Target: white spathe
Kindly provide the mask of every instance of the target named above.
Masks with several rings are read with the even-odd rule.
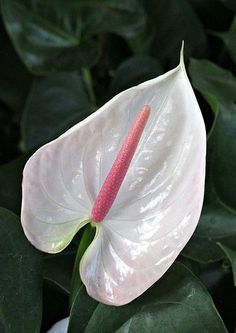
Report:
[[[61,320],[52,326],[50,330],[49,329],[47,333],[67,333],[69,321],[69,317],[68,317],[66,318],[65,318]]]
[[[142,106],[147,105],[151,106],[151,113],[132,161],[127,174],[115,200],[105,220],[98,225],[95,238],[81,260],[80,269],[81,278],[91,296],[101,302],[114,305],[122,305],[130,302],[141,294],[162,276],[171,265],[193,234],[199,219],[203,202],[205,171],[206,139],[205,127],[199,107],[186,73],[182,56],[178,67],[161,76],[120,93],[89,117],[73,127],[57,139],[43,146],[30,158],[24,169],[22,208],[21,219],[25,234],[33,245],[43,251],[51,253],[59,252],[65,248],[78,230],[88,222],[93,204],[135,116]]]

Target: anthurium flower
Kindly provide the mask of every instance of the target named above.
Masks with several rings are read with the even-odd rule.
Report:
[[[21,219],[25,234],[33,245],[44,252],[55,253],[63,250],[70,242],[78,230],[88,223],[96,227],[96,236],[86,251],[80,263],[80,275],[89,295],[101,302],[114,305],[122,305],[128,303],[141,294],[162,276],[174,261],[192,235],[199,219],[203,201],[205,170],[206,136],[204,124],[200,110],[186,73],[182,54],[180,63],[176,68],[161,76],[120,93],[93,114],[73,127],[57,139],[41,147],[29,160],[24,168],[22,210]]]

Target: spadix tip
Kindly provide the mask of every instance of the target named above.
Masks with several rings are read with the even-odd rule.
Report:
[[[149,105],[145,105],[141,108],[140,112],[145,113],[147,117],[148,117],[151,111],[151,107]]]

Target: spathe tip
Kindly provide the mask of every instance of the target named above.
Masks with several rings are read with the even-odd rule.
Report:
[[[185,43],[183,39],[182,41],[180,53],[180,65],[183,66],[184,66],[184,49]]]
[[[183,39],[182,41],[180,53],[180,56],[179,67],[183,70],[186,75],[187,75],[187,74],[184,61],[184,51],[185,43]]]

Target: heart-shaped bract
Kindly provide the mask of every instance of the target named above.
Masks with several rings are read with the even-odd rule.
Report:
[[[95,238],[84,254],[80,264],[81,278],[91,296],[101,302],[114,305],[122,305],[128,303],[141,294],[162,276],[174,261],[192,235],[199,219],[203,200],[205,171],[206,138],[205,127],[200,110],[186,73],[182,56],[179,66],[163,75],[120,93],[89,117],[73,127],[57,139],[40,148],[29,160],[24,168],[22,210],[21,219],[25,234],[33,245],[43,251],[51,253],[62,251],[69,243],[80,228],[90,221],[93,208],[101,188],[136,117],[144,105],[148,105],[151,110],[148,120],[145,124],[124,178],[104,218],[98,223],[93,223],[97,228]]]

